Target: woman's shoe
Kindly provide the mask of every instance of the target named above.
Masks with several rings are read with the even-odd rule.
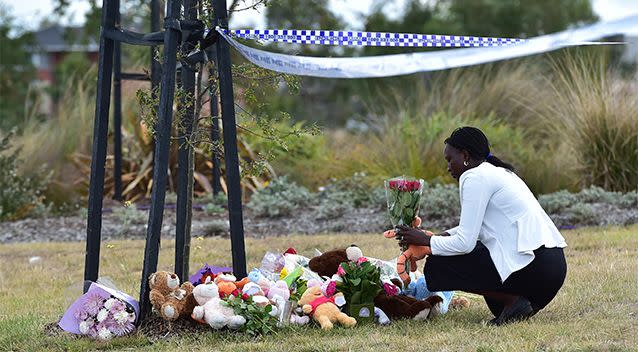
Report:
[[[533,315],[534,311],[531,305],[530,301],[523,297],[519,297],[513,304],[505,308],[500,315],[496,318],[492,320],[487,324],[500,326],[505,324],[524,320],[528,318]]]

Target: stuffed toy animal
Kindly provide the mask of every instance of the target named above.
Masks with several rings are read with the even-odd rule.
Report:
[[[237,289],[242,290],[246,283],[250,282],[249,278],[245,278],[240,281],[236,281],[236,277],[231,274],[221,274],[216,276],[214,282],[218,285],[219,294],[223,297],[229,295]]]
[[[408,318],[415,320],[425,320],[432,316],[431,313],[438,313],[437,308],[443,300],[439,295],[433,295],[423,300],[418,300],[413,297],[402,295],[389,295],[383,291],[375,297],[374,302],[375,306],[379,308],[386,313],[389,318],[394,319]]]
[[[311,259],[308,264],[310,269],[318,274],[322,277],[330,277],[335,274],[340,263],[348,261],[348,257],[345,249],[335,249],[325,252],[322,254]]]
[[[390,294],[383,290],[375,297],[374,302],[375,306],[379,308],[391,319],[399,319],[406,318],[420,320],[427,319],[433,308],[442,301],[441,297],[435,295],[421,301],[409,296],[400,296],[395,294],[400,290],[395,286],[394,294]],[[359,260],[362,255],[361,250],[355,246],[351,246],[346,249],[339,249],[326,252],[310,260],[311,265],[310,268],[318,273],[320,272],[329,277],[336,274],[341,263],[342,258],[346,258],[344,261],[350,260],[355,261]]]
[[[248,274],[248,278],[250,282],[256,283],[262,290],[265,296],[266,295],[267,295],[270,288],[273,283],[272,281],[268,279],[262,274],[260,270],[255,268]]]
[[[455,309],[467,308],[470,306],[470,302],[467,298],[460,296],[454,296],[451,301],[450,304],[450,308]]]
[[[287,283],[283,280],[279,280],[272,285],[269,290],[266,296],[273,301],[277,301],[281,300],[286,301],[290,298],[290,291]]]
[[[298,308],[292,312],[290,319],[290,323],[297,325],[306,325],[310,320],[309,316],[305,315],[303,315],[303,310]]]
[[[238,329],[246,323],[246,320],[243,316],[235,315],[233,309],[222,304],[219,294],[217,284],[210,282],[198,285],[193,291],[193,295],[196,301],[199,305],[194,308],[191,317],[200,322],[205,322],[215,329],[220,329],[226,326],[232,329]]]
[[[411,281],[410,276],[406,269],[406,262],[409,262],[410,271],[415,272],[417,269],[417,261],[423,259],[429,252],[428,246],[409,245],[407,250],[402,253],[397,259],[397,271],[405,287],[407,287]],[[396,235],[395,230],[393,229],[383,232],[384,237],[394,239]],[[419,227],[421,224],[421,219],[417,216],[413,223],[413,227]],[[431,232],[427,231],[427,235],[432,236]]]
[[[253,282],[250,282],[243,286],[242,292],[250,296],[265,296],[264,292],[263,291],[260,286]]]
[[[159,271],[149,276],[149,285],[151,290],[149,295],[150,301],[153,307],[160,315],[164,319],[168,321],[174,321],[181,317],[190,315],[196,303],[192,294],[194,286],[189,282],[184,282],[180,287],[180,281],[178,276],[174,273],[163,271]]]
[[[330,298],[325,297],[321,291],[321,287],[314,286],[307,289],[301,297],[298,304],[301,305],[304,313],[311,315],[314,320],[320,325],[322,329],[327,330],[332,329],[334,324],[338,323],[346,327],[352,327],[356,325],[357,320],[341,312],[334,302],[334,296]]]

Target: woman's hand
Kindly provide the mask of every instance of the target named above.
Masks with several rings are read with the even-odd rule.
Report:
[[[398,226],[395,238],[399,241],[399,245],[403,247],[408,245],[429,246],[430,244],[430,237],[432,233],[425,232],[421,230],[403,225]]]

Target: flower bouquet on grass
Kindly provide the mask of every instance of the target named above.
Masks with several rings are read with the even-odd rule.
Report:
[[[253,297],[246,294],[237,289],[231,294],[222,299],[222,304],[233,309],[235,314],[242,316],[246,319],[246,323],[239,330],[247,333],[252,336],[261,336],[270,333],[274,333],[277,326],[278,321],[277,317],[272,314],[274,308],[271,304],[261,305],[253,301]]]
[[[58,325],[66,331],[77,334],[86,335],[92,338],[102,340],[108,340],[114,337],[122,336],[131,333],[135,328],[135,323],[139,308],[138,303],[128,295],[101,285],[96,283],[92,283],[87,293],[78,298],[65,313]]]
[[[354,317],[357,321],[370,322],[374,321],[374,298],[378,295],[382,288],[380,285],[380,272],[379,268],[369,262],[366,258],[362,257],[356,262],[347,262],[341,263],[338,270],[338,274],[341,278],[341,282],[336,282],[336,289],[344,295],[347,305],[346,312],[349,316]]]
[[[384,182],[388,211],[393,226],[396,227],[400,225],[411,226],[415,218],[418,214],[424,183],[424,179],[418,179],[411,177],[401,176],[386,180]],[[409,262],[406,262],[406,272],[410,273]],[[404,253],[408,248],[401,248]]]

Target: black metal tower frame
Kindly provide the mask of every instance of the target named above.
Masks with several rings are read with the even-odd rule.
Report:
[[[153,180],[140,292],[140,319],[144,318],[150,311],[148,277],[157,270],[160,239],[166,189],[177,63],[177,55],[179,47],[184,51],[192,49],[197,41],[202,39],[193,34],[203,29],[197,18],[198,0],[184,0],[185,18],[181,18],[182,0],[166,0],[166,17],[164,21],[164,31],[159,31],[159,0],[151,0],[152,17],[151,32],[144,34],[122,29],[119,24],[119,0],[103,0],[95,116],[87,222],[87,235],[84,280],[97,281],[99,270],[103,196],[108,134],[108,124],[112,82],[116,100],[114,104],[116,197],[121,197],[121,177],[118,181],[121,164],[121,108],[121,79],[139,79],[138,75],[121,73],[120,50],[121,42],[133,45],[164,46],[158,114],[155,139]],[[221,104],[222,128],[224,147],[233,268],[235,276],[246,277],[246,267],[239,165],[229,43],[221,39],[216,41],[215,47]],[[192,198],[192,176],[189,165],[192,161],[192,147],[181,140],[179,159],[175,271],[182,280],[187,279],[190,244],[190,210]],[[191,65],[183,62],[181,72],[181,84],[187,96],[194,97],[196,71]],[[227,29],[228,19],[226,0],[214,0],[215,25]],[[187,107],[182,122],[187,131],[193,127],[194,111]],[[160,68],[158,63],[152,63],[151,78],[153,86],[157,86]],[[216,119],[215,107],[211,106],[211,111]],[[181,106],[188,105],[182,100]]]

